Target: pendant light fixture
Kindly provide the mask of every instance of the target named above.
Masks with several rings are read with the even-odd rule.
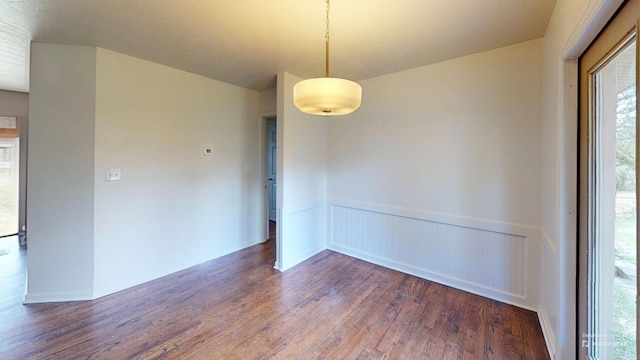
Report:
[[[302,112],[315,115],[323,115],[328,116],[348,114],[358,109],[361,103],[362,89],[360,85],[350,80],[329,77],[329,15],[330,5],[329,0],[326,0],[326,23],[325,46],[325,77],[309,79],[301,81],[294,85],[293,92],[295,106]]]

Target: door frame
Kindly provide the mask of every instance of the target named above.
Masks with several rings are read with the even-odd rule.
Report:
[[[577,202],[578,208],[576,289],[577,297],[576,306],[577,310],[576,323],[576,353],[578,357],[588,359],[587,348],[581,343],[590,339],[583,339],[585,333],[587,337],[594,335],[590,333],[592,323],[588,321],[589,315],[593,310],[589,308],[592,291],[590,284],[592,273],[590,265],[594,255],[590,249],[594,247],[592,241],[595,234],[593,224],[595,212],[594,201],[595,194],[594,183],[596,179],[593,150],[595,138],[593,119],[594,114],[593,101],[593,85],[591,80],[594,74],[605,66],[618,54],[632,42],[636,41],[636,95],[639,84],[638,64],[640,59],[637,54],[640,48],[638,41],[638,25],[637,20],[640,16],[640,0],[627,2],[611,16],[607,25],[602,27],[602,31],[590,44],[580,57],[579,71],[578,112],[578,128],[579,134],[578,149],[578,191]],[[640,131],[636,132],[636,159],[640,159],[640,141]],[[640,203],[638,199],[640,192],[636,191],[636,204]],[[636,123],[640,120],[636,106]],[[638,167],[636,167],[636,178],[639,179],[638,174]],[[640,343],[636,342],[638,354],[639,347]]]
[[[268,160],[269,148],[269,121],[273,120],[276,121],[277,132],[276,133],[276,144],[279,154],[282,141],[282,137],[281,122],[278,118],[276,111],[260,112],[261,134],[260,154],[262,166],[261,172],[262,182],[261,180],[263,194],[262,199],[262,214],[263,242],[266,242],[269,238],[269,204],[268,181],[269,165]],[[282,248],[281,236],[282,232],[280,207],[281,196],[276,195],[276,237],[275,241],[276,257],[274,260],[274,268],[280,270],[280,263]],[[276,168],[276,180],[281,177],[279,165]],[[280,184],[279,179],[276,183]],[[283,187],[279,186],[280,190]],[[276,161],[280,161],[278,158]]]
[[[574,24],[567,38],[562,38],[563,45],[556,44],[558,50],[550,55],[552,63],[546,66],[557,66],[558,78],[552,78],[548,84],[543,84],[551,92],[555,98],[556,109],[551,112],[553,118],[548,120],[556,124],[557,130],[550,140],[555,141],[558,147],[555,153],[557,157],[556,189],[549,189],[556,194],[552,197],[557,211],[557,227],[552,223],[548,229],[543,225],[543,237],[547,239],[552,258],[545,258],[555,270],[557,280],[552,291],[552,298],[556,305],[546,309],[541,306],[540,312],[542,320],[545,335],[552,357],[575,359],[578,344],[577,325],[577,221],[578,121],[578,59],[615,13],[624,0],[594,0],[586,4],[579,19]],[[547,311],[553,312],[555,322],[548,319]]]

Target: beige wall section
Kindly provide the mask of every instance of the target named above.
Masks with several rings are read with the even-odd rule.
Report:
[[[26,190],[27,156],[29,108],[29,94],[27,93],[0,90],[0,116],[13,116],[17,117],[20,140],[19,184],[20,188],[19,201],[19,218],[18,220],[19,226],[25,225],[26,221]]]
[[[277,116],[278,149],[277,170],[279,175],[277,186],[278,210],[281,214],[279,228],[280,232],[279,268],[284,271],[326,248],[327,155],[327,117],[304,114],[293,105],[293,86],[302,79],[286,72],[280,72],[278,76]]]
[[[261,124],[259,117],[260,93],[103,49],[34,43],[32,55],[29,184],[29,280],[27,302],[78,300],[99,297],[232,252],[261,241],[263,212],[260,167]],[[121,168],[122,180],[105,182],[105,169]],[[213,155],[203,156],[203,147],[212,147]]]
[[[537,227],[540,223],[539,185],[540,163],[541,39],[363,81],[363,100],[361,108],[352,114],[329,120],[329,198],[345,199],[434,212]]]
[[[29,221],[28,235],[29,247],[27,302],[91,299],[93,291],[93,268],[94,262],[93,229],[94,175],[94,133],[96,58],[96,48],[88,47],[32,43],[31,61],[29,145],[27,217]]]
[[[107,50],[98,49],[96,123],[95,180],[95,295],[100,296],[224,255],[261,241],[262,206],[260,143],[262,125],[258,117],[259,92],[249,90]],[[105,182],[105,169],[118,168],[122,170],[122,181]],[[203,147],[213,147],[213,155],[203,155]]]
[[[277,88],[270,89],[264,90],[260,92],[260,113],[264,114],[265,113],[271,113],[275,114],[277,107]]]

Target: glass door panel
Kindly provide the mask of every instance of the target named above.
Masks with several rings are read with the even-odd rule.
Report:
[[[636,147],[636,36],[632,36],[590,74],[589,82],[590,96],[590,124],[591,144],[589,224],[588,257],[588,284],[587,301],[588,331],[581,336],[587,355],[599,359],[636,359],[636,317],[637,272]]]

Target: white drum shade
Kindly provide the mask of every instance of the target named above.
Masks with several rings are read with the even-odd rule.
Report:
[[[362,89],[360,85],[352,81],[346,79],[325,77],[326,78],[314,78],[301,81],[294,85],[293,91],[294,103],[299,110],[305,113],[316,115],[323,115],[327,116],[348,114],[354,111],[360,107],[362,94]]]

